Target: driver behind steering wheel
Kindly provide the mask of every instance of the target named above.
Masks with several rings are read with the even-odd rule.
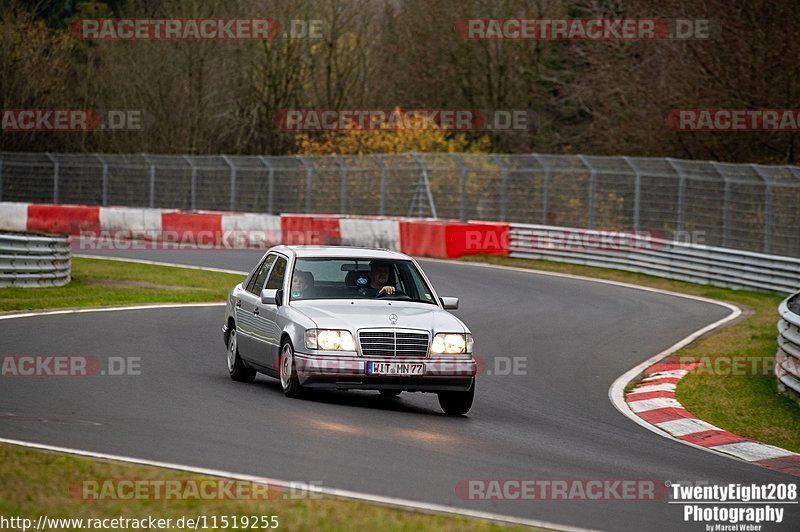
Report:
[[[391,268],[391,264],[387,262],[378,260],[374,260],[370,262],[370,271],[368,275],[369,279],[369,286],[362,289],[362,294],[371,297],[377,297],[381,295],[393,295],[397,292],[395,286],[388,284]]]

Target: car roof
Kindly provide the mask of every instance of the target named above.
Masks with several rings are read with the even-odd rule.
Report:
[[[294,255],[299,258],[324,258],[328,257],[347,258],[401,260],[411,260],[409,256],[400,252],[387,249],[379,249],[349,246],[330,246],[308,245],[280,245],[274,247],[270,250]]]

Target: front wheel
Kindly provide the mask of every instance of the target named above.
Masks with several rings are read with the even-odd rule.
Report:
[[[256,376],[256,371],[245,366],[238,352],[238,343],[236,329],[232,328],[229,334],[227,357],[227,364],[230,378],[235,381],[250,383],[254,381]]]
[[[475,380],[474,377],[469,390],[461,392],[439,392],[438,397],[439,403],[445,414],[453,416],[462,415],[466,414],[470,410],[473,403],[475,388]]]
[[[280,365],[280,380],[283,391],[286,397],[297,398],[303,395],[303,389],[299,382],[295,364],[293,347],[290,341],[287,340],[282,346],[281,350]]]

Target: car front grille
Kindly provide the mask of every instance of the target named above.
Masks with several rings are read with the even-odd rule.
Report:
[[[358,333],[363,356],[391,356],[414,357],[426,357],[428,352],[429,335],[425,333],[411,332],[399,330],[363,330]]]

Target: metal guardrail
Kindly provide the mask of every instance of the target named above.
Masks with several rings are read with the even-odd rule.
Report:
[[[765,290],[788,294],[800,287],[800,259],[724,248],[677,242],[634,233],[599,231],[529,224],[510,224],[509,249],[511,257],[543,259],[562,262],[623,270],[696,283],[739,289]]]
[[[0,287],[34,287],[63,286],[70,282],[71,276],[71,252],[67,236],[47,236],[19,233],[0,233]]]
[[[776,354],[776,376],[779,380],[779,388],[792,390],[796,394],[800,394],[800,291],[782,301],[779,307],[780,318],[777,325],[778,331],[778,350]]]

